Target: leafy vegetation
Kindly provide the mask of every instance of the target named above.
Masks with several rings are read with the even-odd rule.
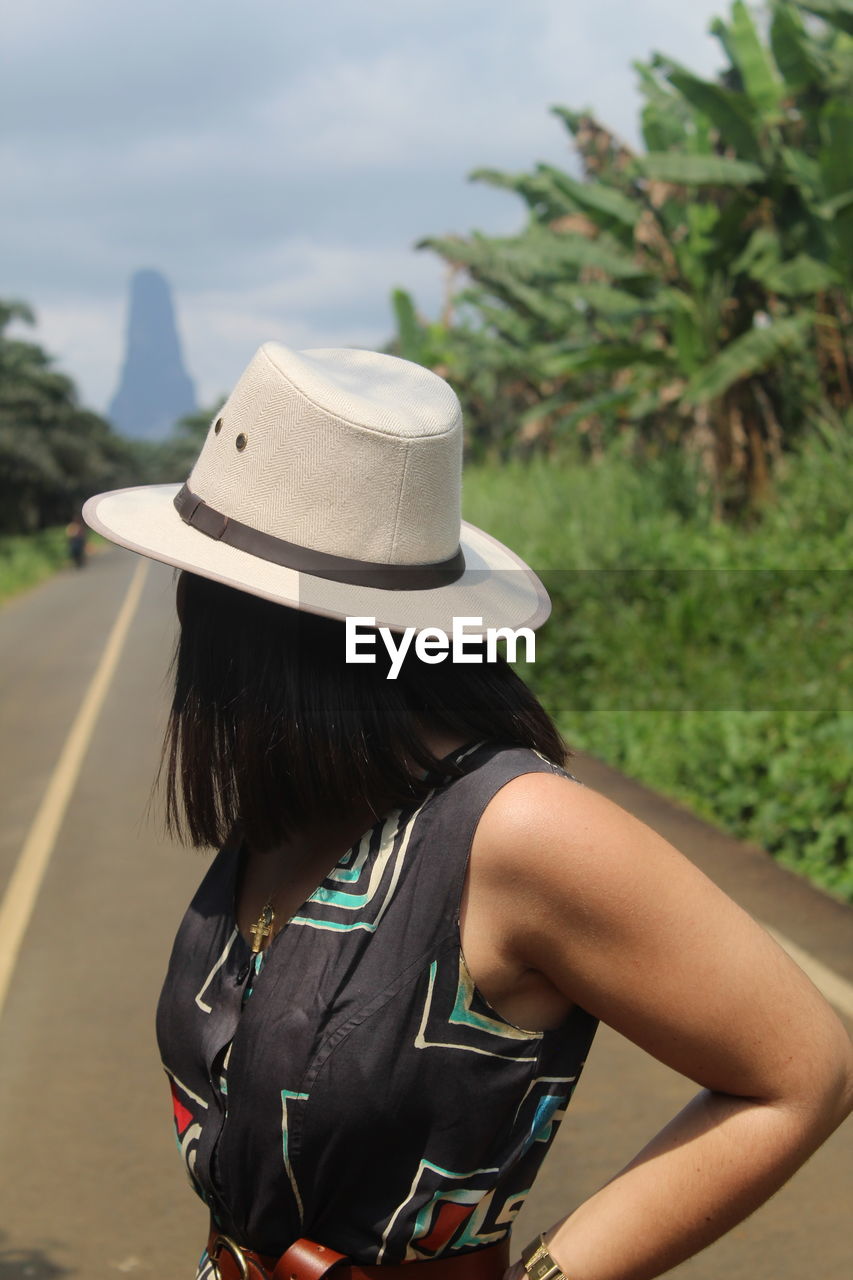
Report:
[[[19,301],[0,301],[0,534],[34,534],[48,531],[31,542],[33,566],[53,562],[57,527],[76,517],[84,500],[94,492],[136,484],[169,482],[184,479],[192,466],[216,409],[202,410],[179,421],[170,439],[157,443],[125,439],[113,431],[108,422],[80,404],[73,381],[54,367],[54,361],[39,345],[10,336],[8,327],[15,321],[34,324],[34,314],[27,304]],[[4,562],[14,553],[17,562],[23,554],[23,543],[5,542]]]
[[[657,458],[641,469],[618,440],[596,462],[564,449],[554,465],[541,457],[468,467],[464,488],[464,516],[512,545],[540,574],[552,597],[554,612],[537,637],[536,664],[516,664],[571,742],[683,802],[740,837],[753,840],[825,888],[853,901],[853,703],[849,550],[853,528],[848,482],[853,454],[850,434],[812,438],[783,460],[774,498],[754,527],[746,531],[714,520],[711,501],[679,511],[675,498],[689,486],[682,459]]]
[[[678,450],[700,460],[694,491],[709,491],[716,515],[729,515],[759,504],[781,457],[816,421],[837,429],[850,402],[853,376],[853,47],[850,6],[838,0],[810,4],[771,0],[762,28],[742,0],[736,0],[727,19],[712,25],[729,62],[717,81],[706,81],[662,53],[635,67],[641,81],[644,154],[633,153],[588,111],[553,109],[574,140],[582,177],[542,163],[519,175],[480,169],[471,177],[511,192],[525,203],[528,223],[516,237],[453,236],[423,240],[464,278],[441,324],[419,322],[411,299],[397,292],[397,351],[448,376],[462,396],[469,423],[469,453],[478,459],[553,453],[566,438],[582,442],[586,455],[596,457],[614,437],[625,437],[639,459]]]
[[[66,525],[79,516],[84,499],[96,492],[138,484],[175,482],[187,477],[218,406],[181,419],[168,440],[155,443],[125,439],[114,432],[107,421],[80,405],[73,381],[55,368],[53,360],[39,345],[10,336],[8,329],[14,321],[34,324],[33,311],[22,301],[0,301],[0,601],[39,582],[68,563]]]
[[[0,536],[0,602],[36,584],[54,573],[69,562],[67,540],[64,528],[49,528],[27,535],[12,535]]]
[[[132,445],[114,433],[106,421],[80,405],[73,382],[54,368],[52,360],[39,345],[10,337],[7,330],[13,320],[35,323],[32,311],[23,302],[0,302],[0,533],[34,532],[66,523],[77,514],[84,499],[93,492],[132,483],[137,467]]]

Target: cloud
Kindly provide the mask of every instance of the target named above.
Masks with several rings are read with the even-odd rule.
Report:
[[[117,377],[116,341],[127,278],[140,265],[163,269],[176,289],[194,375],[203,387],[219,391],[218,370],[239,371],[246,351],[276,325],[302,342],[383,342],[390,330],[389,289],[398,283],[414,290],[424,310],[440,304],[441,267],[411,247],[422,236],[473,228],[504,234],[520,224],[524,209],[512,196],[467,182],[467,172],[482,165],[520,171],[538,160],[571,165],[567,135],[548,112],[549,104],[588,105],[631,142],[636,141],[637,101],[629,62],[656,46],[707,72],[718,55],[703,31],[721,0],[598,1],[593,5],[566,4],[564,0],[465,0],[327,0],[311,7],[280,0],[182,0],[122,0],[41,0],[5,14],[0,103],[7,125],[0,160],[7,181],[0,218],[7,263],[4,291],[28,298],[41,315],[41,332],[92,401],[104,404]]]
[[[306,240],[290,241],[270,258],[268,280],[239,294],[214,290],[194,294],[181,308],[182,329],[192,336],[187,345],[188,361],[198,377],[204,397],[208,400],[231,385],[258,345],[271,338],[296,348],[336,346],[376,346],[386,342],[392,328],[390,289],[405,277],[420,301],[426,296],[434,308],[440,301],[442,270],[437,262],[422,256],[413,263],[407,250],[363,249],[341,244],[333,245]],[[383,281],[383,289],[376,289],[376,281]]]

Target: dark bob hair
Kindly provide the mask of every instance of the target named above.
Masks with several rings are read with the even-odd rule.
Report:
[[[537,699],[504,659],[482,664],[423,664],[410,647],[396,680],[386,679],[390,663],[384,644],[377,639],[375,665],[348,665],[344,659],[344,622],[279,605],[187,572],[178,581],[180,632],[174,660],[174,693],[158,778],[165,781],[167,828],[173,836],[197,847],[222,845],[237,820],[250,847],[260,850],[276,847],[301,825],[318,818],[343,817],[366,802],[379,819],[385,812],[422,803],[435,784],[417,775],[441,763],[422,743],[425,729],[463,737],[466,742],[490,741],[533,748],[560,766],[568,761],[571,751]],[[452,778],[465,772],[448,761],[441,770]]]

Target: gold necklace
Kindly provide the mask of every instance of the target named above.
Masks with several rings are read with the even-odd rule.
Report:
[[[273,927],[276,917],[275,910],[273,904],[273,899],[279,892],[281,885],[279,885],[271,896],[267,900],[255,924],[249,927],[249,932],[252,937],[251,954],[256,955],[264,949],[267,941],[273,933]]]
[[[251,954],[256,955],[263,949],[265,941],[272,933],[272,928],[275,918],[275,913],[271,899],[268,899],[260,914],[256,923],[250,927],[249,931],[252,936]]]

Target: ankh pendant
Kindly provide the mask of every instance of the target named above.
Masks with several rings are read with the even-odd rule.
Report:
[[[275,914],[271,902],[267,901],[257,921],[249,930],[253,938],[251,949],[253,955],[258,953],[262,950],[265,940],[271,935]]]

